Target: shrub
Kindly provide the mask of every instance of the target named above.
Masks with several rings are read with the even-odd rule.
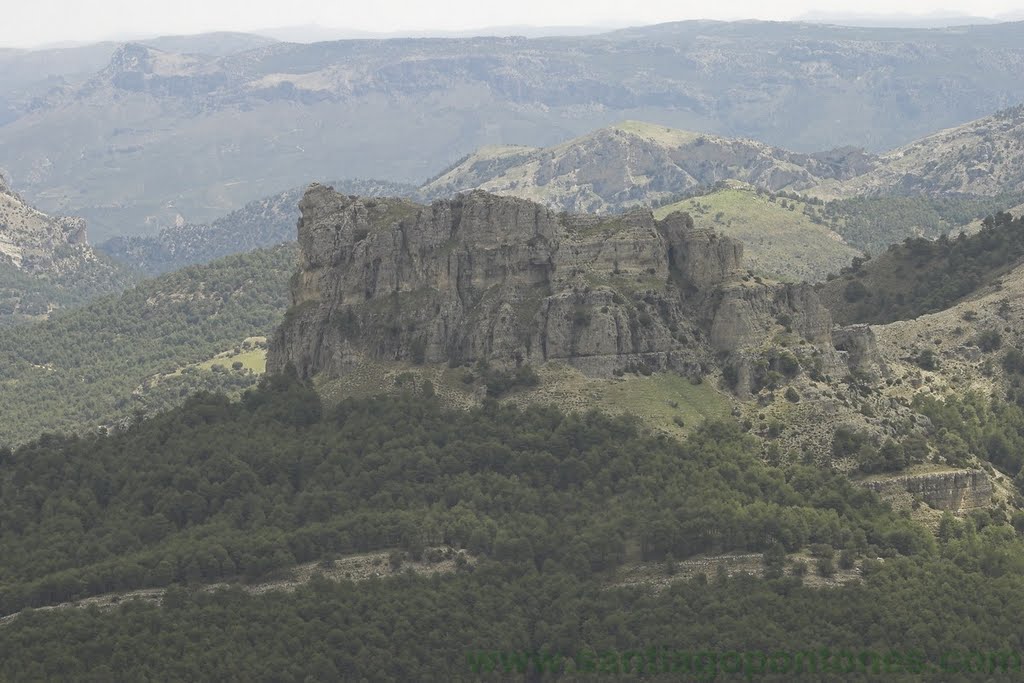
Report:
[[[1001,335],[998,330],[990,329],[979,333],[975,340],[975,344],[985,353],[996,351],[1001,347],[1002,341]]]
[[[798,359],[791,353],[783,351],[776,356],[774,364],[783,375],[791,378],[796,376],[800,370],[800,365]]]
[[[866,286],[860,280],[853,280],[847,284],[843,291],[843,295],[847,302],[853,303],[861,301],[867,297],[869,292]]]
[[[853,550],[849,549],[844,549],[839,556],[838,565],[841,569],[848,570],[854,568],[855,564],[855,554]]]
[[[928,371],[935,371],[939,368],[938,358],[934,351],[930,349],[925,349],[918,352],[911,360],[922,369]]]
[[[396,550],[391,552],[389,555],[388,562],[391,571],[399,571],[404,560],[404,553]]]
[[[824,543],[816,543],[809,546],[810,553],[816,558],[821,558],[832,559],[834,556],[834,550],[831,545]]]
[[[1015,347],[1011,347],[1006,352],[1003,358],[1003,367],[1007,372],[1019,374],[1024,374],[1024,352]]]

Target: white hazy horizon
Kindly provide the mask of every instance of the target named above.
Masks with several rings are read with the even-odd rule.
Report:
[[[412,0],[377,0],[355,3],[350,0],[291,0],[287,3],[252,0],[180,0],[156,4],[127,0],[11,0],[0,27],[0,47],[25,48],[225,31],[299,36],[307,28],[312,40],[365,35],[447,35],[507,27],[521,29],[528,34],[552,34],[543,27],[560,27],[577,34],[588,27],[596,31],[694,19],[725,20],[790,20],[863,22],[867,25],[941,25],[944,16],[985,21],[1024,19],[1024,0],[949,0],[939,9],[929,0],[914,0],[898,3],[882,0],[830,2],[807,0],[777,0],[773,3],[733,0],[698,5],[674,0],[636,0],[630,4],[615,0],[527,0],[498,4],[469,0],[445,0],[444,4]]]

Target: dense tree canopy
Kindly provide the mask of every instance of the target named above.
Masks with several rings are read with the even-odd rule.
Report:
[[[949,308],[982,285],[990,282],[1024,256],[1024,217],[1014,219],[1010,214],[1001,212],[986,218],[981,231],[969,236],[962,234],[954,238],[941,237],[935,240],[917,237],[892,247],[885,253],[869,261],[857,260],[836,279],[822,286],[838,322],[845,324],[858,322],[881,323],[910,319]]]
[[[47,321],[0,330],[0,445],[30,440],[45,431],[78,431],[132,416],[139,408],[151,413],[181,402],[186,394],[199,389],[243,388],[255,382],[231,373],[169,377],[154,389],[140,393],[135,390],[152,376],[173,371],[239,345],[248,336],[268,336],[280,320],[289,303],[288,280],[294,271],[296,249],[291,245],[228,257],[211,264],[193,267],[140,284],[122,294],[102,298],[82,308],[60,314]]]
[[[762,465],[750,440],[732,423],[708,424],[683,443],[646,433],[634,420],[591,413],[570,416],[544,406],[522,410],[493,403],[469,413],[443,409],[438,402],[409,396],[345,402],[325,414],[315,393],[294,381],[278,376],[237,404],[211,393],[194,397],[182,408],[140,423],[117,436],[44,437],[2,457],[0,472],[0,606],[4,612],[110,591],[241,576],[257,577],[272,569],[333,554],[389,547],[445,543],[500,560],[525,561],[540,569],[551,559],[584,576],[619,565],[632,544],[647,559],[735,549],[763,549],[776,542],[792,551],[812,542],[877,554],[912,553],[929,549],[930,536],[837,474],[809,467],[774,469]]]

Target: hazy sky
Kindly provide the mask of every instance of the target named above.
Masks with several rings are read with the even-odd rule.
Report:
[[[97,39],[201,32],[212,30],[253,30],[261,28],[315,24],[327,27],[386,32],[409,30],[459,30],[500,25],[636,25],[695,18],[722,19],[790,19],[811,12],[818,14],[932,13],[938,11],[979,16],[1019,14],[1024,7],[1024,0],[946,0],[939,5],[931,0],[900,2],[873,0],[830,2],[822,0],[719,0],[712,2],[690,2],[680,0],[440,0],[166,0],[4,0],[3,21],[0,25],[0,46],[26,46],[65,41],[88,41]]]

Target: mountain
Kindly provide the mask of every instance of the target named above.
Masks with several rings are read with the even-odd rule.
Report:
[[[0,325],[35,317],[45,317],[55,309],[76,305],[102,294],[117,291],[127,285],[132,278],[122,267],[99,254],[88,245],[85,222],[81,218],[51,217],[29,206],[19,195],[12,191],[0,176]]]
[[[797,17],[801,21],[833,25],[860,27],[901,28],[945,28],[971,26],[999,23],[999,20],[990,17],[970,15],[939,11],[927,13],[869,13],[814,11],[809,11]]]
[[[164,679],[169,671],[190,680],[257,679],[268,670],[299,680],[452,680],[555,670],[576,676],[615,656],[619,671],[668,655],[644,645],[667,638],[687,652],[705,652],[709,632],[720,648],[805,652],[807,641],[821,644],[799,673],[849,678],[850,667],[831,661],[831,649],[858,648],[865,678],[882,669],[876,639],[912,649],[921,614],[934,615],[920,658],[945,669],[921,680],[949,680],[947,652],[990,647],[1012,653],[1024,586],[1024,520],[1018,492],[1024,483],[1024,353],[1024,268],[1016,261],[1023,221],[999,213],[973,237],[908,243],[897,275],[909,283],[923,273],[992,274],[945,310],[883,325],[835,326],[815,287],[771,282],[745,272],[742,245],[669,208],[662,219],[643,208],[605,216],[561,213],[523,199],[474,191],[426,205],[403,199],[348,196],[314,184],[299,202],[298,246],[253,252],[173,273],[52,320],[0,333],[0,426],[12,447],[0,447],[0,679]],[[277,324],[262,381],[246,370],[262,350],[248,335]],[[775,194],[781,211],[798,201],[820,218],[822,205]],[[705,665],[673,664],[674,673],[709,674]],[[773,197],[738,186],[740,203]],[[999,655],[990,666],[1010,671],[1012,657]]]
[[[606,32],[611,27],[598,25],[582,26],[567,25],[562,26],[509,25],[503,26],[485,26],[476,28],[456,30],[413,30],[381,32],[338,27],[332,27],[312,23],[304,25],[283,26],[258,29],[255,33],[282,41],[296,43],[312,43],[354,39],[369,40],[380,40],[402,38],[469,38],[485,36],[520,36],[530,38],[576,36],[592,35]]]
[[[857,250],[878,253],[910,236],[939,237],[1022,201],[1024,189],[1019,180],[1018,155],[1024,152],[1017,137],[1021,113],[1015,108],[930,137],[902,149],[877,157],[854,147],[804,155],[750,140],[722,138],[633,121],[612,125],[546,149],[517,146],[485,147],[457,162],[420,187],[419,196],[436,199],[473,188],[534,200],[556,209],[610,213],[638,206],[672,206],[692,213],[698,221],[714,220],[714,229],[744,241],[750,264],[775,277],[817,280],[846,266]],[[926,157],[955,152],[943,165]],[[976,178],[974,183],[942,182],[940,178]],[[979,158],[988,158],[988,171],[981,175]],[[990,155],[986,144],[1002,151]],[[741,190],[745,186],[754,190],[757,196]]]
[[[395,196],[425,201],[476,189],[534,200],[559,210],[616,213],[634,207],[654,206],[664,216],[670,207],[690,212],[699,222],[745,243],[748,266],[777,279],[818,281],[848,265],[861,252],[878,253],[910,236],[936,237],[953,232],[1024,199],[1024,189],[1010,183],[997,183],[994,194],[968,194],[949,187],[932,193],[904,192],[890,186],[861,196],[864,186],[849,190],[850,197],[826,202],[814,197],[830,182],[833,188],[862,185],[868,177],[891,173],[896,153],[876,157],[852,147],[814,154],[796,153],[754,141],[687,132],[643,122],[629,121],[599,129],[549,148],[502,146],[481,148],[417,187],[409,184],[371,180],[335,181],[329,184],[346,195]],[[119,236],[102,243],[99,250],[146,273],[155,274],[252,248],[291,240],[301,190],[296,188],[257,200],[208,224],[193,224],[176,215],[176,223],[153,236]],[[987,119],[957,130],[982,128]],[[926,141],[912,145],[912,149],[928,149]],[[1003,176],[1013,173],[1013,164],[1007,164]]]
[[[9,99],[12,106],[29,110],[44,103],[46,97],[67,88],[80,86],[110,63],[112,57],[121,44],[117,42],[106,41],[65,47],[44,47],[32,49],[14,49],[0,50],[0,103]],[[175,36],[164,36],[139,39],[135,42],[160,50],[185,54],[201,54],[215,56],[225,56],[274,43],[274,39],[245,33],[215,32],[202,34]]]
[[[0,179],[0,235],[0,251],[7,262],[28,272],[42,272],[55,269],[58,257],[57,250],[61,247],[85,246],[86,242],[85,222],[78,218],[52,218],[30,207]]]
[[[480,363],[507,369],[558,360],[592,375],[609,377],[630,367],[669,368],[698,378],[709,372],[716,353],[729,355],[760,344],[774,332],[777,317],[788,316],[793,329],[811,348],[830,348],[831,321],[807,285],[763,285],[741,279],[742,244],[696,228],[688,215],[676,212],[657,222],[647,210],[604,219],[555,213],[538,204],[477,191],[424,206],[401,200],[360,200],[314,184],[300,203],[299,239],[302,267],[292,286],[293,306],[271,346],[267,369],[277,372],[292,364],[303,379],[314,375],[343,376],[363,358],[449,364]]]
[[[43,210],[85,215],[95,236],[152,232],[181,218],[187,223],[204,223],[256,199],[318,177],[382,177],[411,183],[430,176],[439,166],[487,145],[547,146],[627,118],[724,137],[750,138],[801,152],[855,145],[879,152],[946,126],[957,125],[1024,99],[1019,67],[1024,51],[1019,23],[949,29],[880,29],[765,22],[684,22],[578,37],[357,40],[309,44],[276,43],[220,57],[171,52],[139,44],[123,45],[92,78],[36,89],[31,97],[9,97],[0,136],[7,172]]]
[[[830,177],[847,178],[872,166],[871,156],[853,149],[809,155],[794,153],[751,140],[721,138],[629,120],[546,149],[511,147],[484,148],[420,187],[425,197],[443,197],[474,188],[502,194],[511,194],[564,210],[598,213],[660,203],[677,195],[727,179],[740,180],[772,191],[809,188]]]
[[[31,107],[31,101],[21,101],[32,94],[46,93],[54,88],[82,82],[103,68],[119,44],[110,42],[102,42],[77,47],[40,49],[33,50],[19,49],[0,50],[0,98],[10,101],[10,106],[20,108]],[[16,110],[9,113],[14,116]]]
[[[231,55],[274,44],[278,41],[271,37],[250,33],[223,31],[188,35],[171,35],[137,39],[138,43],[163,51],[184,54],[199,54],[219,57]]]
[[[613,413],[635,412],[657,429],[679,436],[702,422],[740,414],[762,423],[766,413],[785,417],[791,428],[781,446],[787,454],[811,448],[827,453],[838,425],[849,425],[880,440],[916,426],[906,406],[888,405],[870,419],[855,410],[860,401],[834,381],[858,371],[877,378],[886,371],[873,352],[870,329],[833,329],[832,318],[810,285],[774,283],[744,272],[742,244],[695,225],[690,217],[678,211],[657,221],[648,209],[608,217],[558,213],[532,202],[475,191],[425,206],[400,199],[360,199],[314,184],[300,202],[300,270],[291,283],[292,305],[269,345],[267,372],[293,372],[314,383],[328,400],[427,386],[452,405],[473,406],[490,396],[518,404],[551,402],[584,410],[596,406]],[[805,396],[796,407],[787,396]],[[869,349],[852,355],[843,348]]]
[[[1009,193],[1024,194],[1024,105],[1020,105],[959,126],[940,131],[882,155],[873,169],[855,178],[824,182],[815,194],[846,196],[880,194],[914,195],[919,194],[957,194],[991,196]]]
[[[977,462],[978,449],[933,456],[921,444],[937,432],[919,403],[952,390],[947,400],[1004,395],[1020,382],[989,352],[1018,345],[1024,325],[1000,291],[1003,277],[1021,281],[1020,221],[1000,213],[976,236],[932,241],[919,238],[874,259],[858,259],[840,276],[820,286],[779,283],[745,272],[742,244],[698,225],[678,210],[659,219],[644,209],[611,216],[556,213],[534,202],[476,191],[424,205],[405,200],[350,197],[314,184],[300,202],[300,269],[291,282],[291,306],[270,342],[266,368],[311,382],[327,402],[404,391],[440,397],[446,404],[467,407],[494,400],[513,405],[547,404],[637,414],[651,427],[680,437],[694,426],[736,415],[761,441],[765,458],[827,463],[844,471],[881,475],[926,462],[960,468]],[[965,500],[987,500],[998,479],[984,478],[957,483],[924,466],[879,487],[964,487]],[[973,327],[967,303],[980,295],[990,296],[981,327]],[[962,323],[934,328],[930,315],[956,307]],[[958,357],[940,367],[929,364],[936,347]],[[1003,468],[1013,477],[1023,461]],[[1004,314],[1005,330],[993,323]],[[905,447],[882,448],[909,439]],[[840,301],[871,305],[851,308]]]
[[[293,241],[295,237],[295,225],[299,215],[298,204],[304,188],[296,188],[252,202],[208,225],[184,223],[164,228],[155,236],[132,236],[112,238],[99,245],[98,249],[118,261],[150,275],[157,275],[190,265],[205,263],[224,256]],[[330,183],[341,192],[366,196],[415,196],[415,187],[385,181],[363,180],[347,180]]]

